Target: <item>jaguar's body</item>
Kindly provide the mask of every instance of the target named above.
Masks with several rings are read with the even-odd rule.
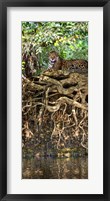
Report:
[[[56,70],[65,69],[66,71],[66,69],[71,71],[74,70],[72,71],[79,70],[87,70],[88,68],[88,62],[86,60],[80,59],[67,60],[63,60],[63,59],[59,57],[58,53],[54,51],[53,51],[49,53],[49,67],[47,68],[51,69],[52,68]]]

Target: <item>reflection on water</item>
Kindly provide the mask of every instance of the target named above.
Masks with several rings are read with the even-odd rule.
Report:
[[[79,157],[77,158],[71,158],[59,159],[45,158],[47,159],[41,158],[29,159],[23,159],[23,163],[22,178],[25,179],[87,179],[88,177],[88,158],[86,157]]]

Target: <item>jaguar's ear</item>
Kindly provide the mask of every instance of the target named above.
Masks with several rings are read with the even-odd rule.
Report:
[[[54,55],[59,56],[58,52],[54,50],[53,50],[49,52],[49,56],[51,56],[51,54],[56,54]]]
[[[56,55],[59,56],[59,54],[56,50]]]

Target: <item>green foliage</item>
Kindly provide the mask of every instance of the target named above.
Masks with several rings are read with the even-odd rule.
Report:
[[[45,68],[49,67],[48,66],[48,54],[49,52],[54,50],[58,52],[61,57],[65,59],[88,59],[88,22],[22,22],[22,52],[26,51],[27,53],[32,52],[34,52],[37,56],[39,61],[39,65]]]

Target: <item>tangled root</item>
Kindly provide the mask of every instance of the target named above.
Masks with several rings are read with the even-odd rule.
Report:
[[[22,133],[24,141],[28,141],[32,137],[35,141],[35,143],[45,146],[45,144],[56,147],[58,149],[63,148],[61,147],[81,146],[87,150],[88,138],[88,82],[87,75],[85,74],[74,73],[64,72],[60,70],[56,72],[52,70],[44,72],[41,76],[37,76],[30,80],[24,77],[22,79],[22,127],[23,125]]]

